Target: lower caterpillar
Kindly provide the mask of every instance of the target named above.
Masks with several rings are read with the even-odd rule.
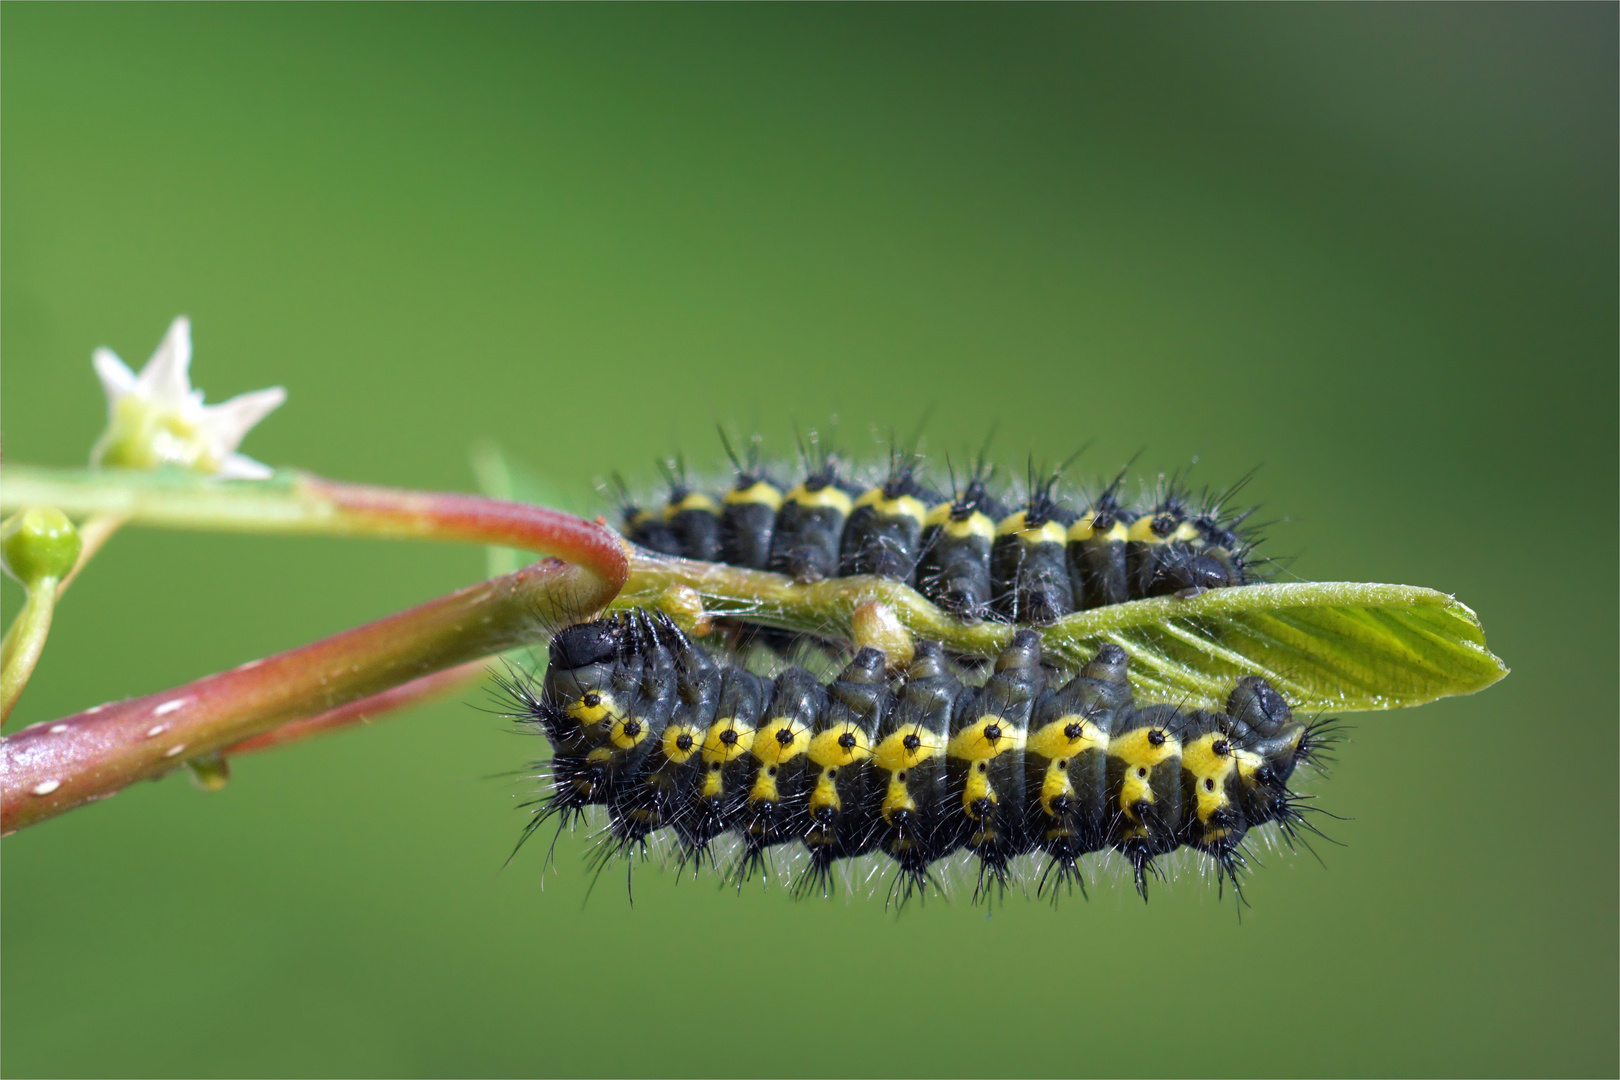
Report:
[[[757,440],[743,460],[726,444],[736,477],[729,491],[714,496],[689,484],[683,460],[666,463],[669,492],[662,507],[641,507],[618,480],[624,534],[632,543],[661,554],[783,573],[803,585],[838,576],[870,574],[905,582],[957,618],[1043,626],[1074,612],[1149,597],[1248,584],[1258,580],[1252,553],[1257,539],[1243,528],[1250,513],[1229,513],[1225,505],[1238,488],[1196,499],[1173,482],[1135,506],[1120,499],[1123,474],[1093,497],[1074,504],[1056,491],[1058,474],[1040,480],[1032,473],[1021,496],[997,495],[990,486],[991,471],[982,462],[947,493],[937,492],[920,477],[918,457],[893,451],[886,473],[857,481],[843,470],[837,454],[822,450],[812,434],[800,481],[789,486],[778,482],[760,465]]]
[[[772,872],[779,853],[798,852],[803,864],[794,891],[829,893],[834,865],[870,854],[894,864],[890,897],[900,902],[936,890],[939,861],[963,852],[977,864],[976,900],[1004,893],[1019,861],[1039,860],[1038,894],[1084,889],[1081,857],[1112,851],[1124,856],[1144,901],[1159,858],[1183,846],[1205,856],[1220,882],[1240,892],[1247,834],[1272,822],[1291,843],[1308,824],[1288,781],[1301,763],[1319,762],[1335,735],[1334,721],[1303,723],[1264,678],[1242,677],[1220,713],[1133,702],[1124,650],[1109,644],[1077,672],[1058,673],[1044,663],[1038,633],[1019,630],[981,685],[967,685],[938,642],[918,642],[907,670],[891,677],[882,651],[865,647],[828,683],[793,665],[769,679],[710,653],[665,617],[637,610],[564,629],[551,640],[549,666],[539,683],[514,671],[501,680],[510,715],[543,731],[552,745],[551,788],[534,806],[524,840],[549,819],[568,826],[599,806],[607,816],[598,860],[644,857],[655,835],[672,836],[682,867],[720,866],[735,883]],[[736,847],[729,861],[718,852],[723,839]]]

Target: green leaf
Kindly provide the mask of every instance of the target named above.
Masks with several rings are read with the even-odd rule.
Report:
[[[1352,711],[1400,708],[1485,689],[1508,673],[1506,665],[1488,650],[1476,613],[1446,594],[1414,586],[1346,583],[1299,583],[1219,589],[1188,600],[1169,597],[1133,602],[1107,612],[1107,626],[1085,625],[1098,613],[1083,613],[1046,630],[1048,643],[1075,660],[1092,655],[1104,641],[1119,644],[1130,655],[1133,683],[1144,697],[1219,708],[1239,675],[1254,674],[1268,678],[1298,709]]]

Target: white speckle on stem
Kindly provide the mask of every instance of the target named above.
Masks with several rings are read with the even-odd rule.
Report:
[[[102,705],[97,705],[87,710],[85,715],[93,715],[101,711],[106,706]]]
[[[146,738],[153,738],[163,733],[168,728],[168,724],[158,724],[149,729],[146,734]]]
[[[49,733],[58,734],[63,733],[69,730],[69,726],[64,723],[58,723],[52,725],[49,729]]]
[[[264,662],[262,659],[255,659],[239,665],[235,670],[242,671],[250,670],[259,666]]]
[[[32,794],[36,796],[45,796],[50,794],[60,787],[60,781],[55,779],[50,779],[39,783],[32,788]]]
[[[164,758],[171,758],[178,755],[183,752],[185,748],[185,744],[177,744],[164,753]]]
[[[153,711],[153,716],[162,716],[181,708],[190,698],[179,698],[164,702],[155,707]]]

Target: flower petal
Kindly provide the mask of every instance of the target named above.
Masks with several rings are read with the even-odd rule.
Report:
[[[273,476],[273,471],[269,466],[239,453],[233,453],[226,457],[215,475],[223,479],[249,479],[254,480],[267,479]]]
[[[173,320],[163,340],[139,375],[140,389],[152,400],[179,407],[191,394],[189,371],[192,353],[189,320],[183,315]]]
[[[93,366],[106,396],[110,415],[118,401],[136,390],[137,378],[133,371],[109,348],[99,347],[93,352]]]
[[[216,456],[222,458],[236,450],[247,433],[267,415],[286,400],[286,390],[278,386],[242,394],[217,405],[203,407],[198,418],[198,424]]]

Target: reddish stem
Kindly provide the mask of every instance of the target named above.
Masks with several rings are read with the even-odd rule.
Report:
[[[358,531],[371,536],[387,533],[505,546],[551,555],[594,571],[599,577],[623,584],[630,572],[624,545],[618,536],[603,525],[542,507],[467,494],[424,492],[335,481],[305,473],[298,476],[300,489],[336,506]]]
[[[291,721],[264,733],[227,747],[221,753],[228,757],[274,749],[356,724],[369,722],[387,713],[446,696],[480,679],[486,671],[486,662],[480,658],[397,686],[302,720]]]
[[[624,577],[607,580],[552,558],[361,627],[167,691],[96,708],[47,724],[36,724],[0,742],[4,786],[0,796],[0,832],[8,833],[113,794],[132,782],[163,775],[189,759],[233,746],[289,722],[307,719],[447,668],[538,640],[556,623],[587,616],[613,599]]]

